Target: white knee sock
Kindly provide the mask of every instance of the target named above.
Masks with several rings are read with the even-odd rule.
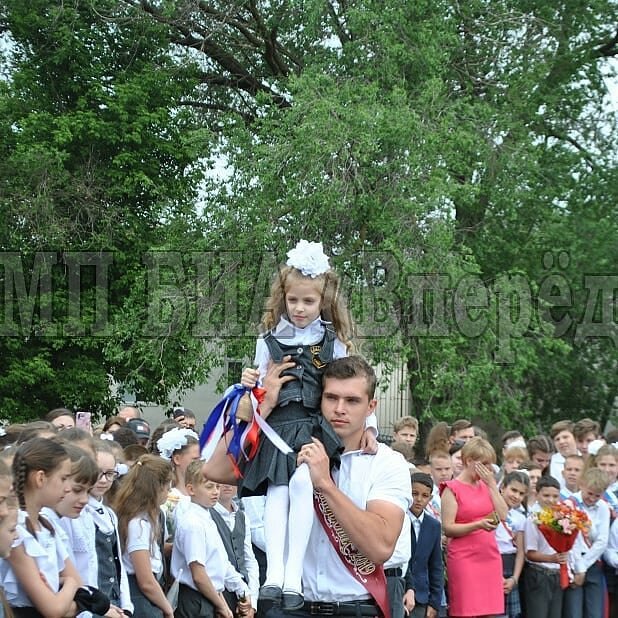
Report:
[[[313,487],[308,464],[301,464],[294,473],[290,480],[289,491],[290,500],[288,530],[288,554],[285,566],[284,590],[298,592],[302,590],[301,583],[304,558],[308,545],[312,526],[314,509],[313,502]]]
[[[289,504],[289,487],[284,485],[270,485],[267,491],[264,512],[264,528],[266,548],[267,568],[265,581],[264,585],[273,585],[283,588],[284,576],[284,563],[285,545],[287,537],[287,531]]]

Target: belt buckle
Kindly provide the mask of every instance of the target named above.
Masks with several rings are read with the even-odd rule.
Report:
[[[336,607],[336,603],[327,603],[321,602],[311,604],[309,613],[312,615],[322,615],[331,616],[335,615]]]

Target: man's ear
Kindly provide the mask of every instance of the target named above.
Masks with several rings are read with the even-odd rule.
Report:
[[[369,401],[369,403],[366,415],[367,417],[372,414],[375,410],[378,402],[377,399],[373,399]]]

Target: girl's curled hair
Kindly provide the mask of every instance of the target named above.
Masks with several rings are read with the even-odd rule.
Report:
[[[341,292],[339,278],[335,272],[331,270],[314,278],[304,275],[294,267],[283,266],[273,279],[260,326],[263,331],[269,331],[276,327],[281,317],[287,313],[285,298],[289,285],[298,282],[312,282],[321,296],[320,311],[322,319],[332,324],[337,336],[350,352],[352,348],[353,327],[343,294]]]
[[[146,515],[152,527],[153,533],[151,543],[155,540],[160,532],[159,525],[159,518],[160,506],[159,502],[161,490],[172,481],[172,471],[170,463],[158,456],[150,454],[146,454],[141,456],[129,470],[122,482],[114,498],[113,508],[118,517],[121,545],[125,547],[127,537],[128,525],[130,520],[140,515]]]

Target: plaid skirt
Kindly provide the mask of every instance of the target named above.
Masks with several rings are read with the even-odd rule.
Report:
[[[520,618],[522,614],[522,611],[518,585],[515,585],[509,594],[505,596],[505,615],[509,618]],[[501,554],[503,565],[503,577],[507,578],[513,575],[515,559],[515,553],[510,554]]]

